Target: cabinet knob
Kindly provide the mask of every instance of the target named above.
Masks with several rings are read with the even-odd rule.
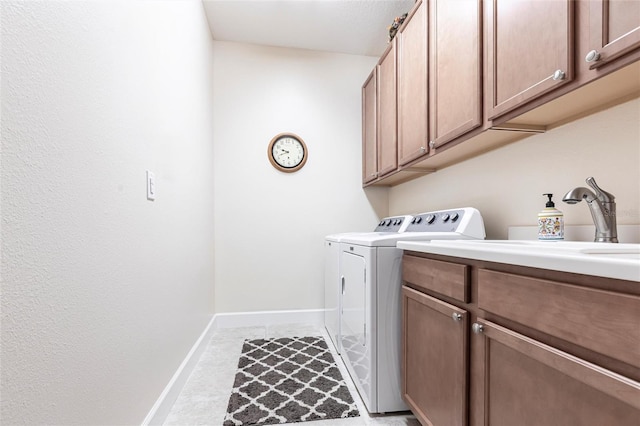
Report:
[[[566,77],[566,75],[564,71],[558,69],[558,70],[555,71],[553,75],[553,80],[556,81],[564,80]]]
[[[590,50],[585,57],[585,61],[588,63],[595,62],[599,61],[601,59],[601,55],[595,50]]]
[[[434,149],[436,144],[435,145],[435,141],[431,140],[429,143],[429,145],[430,149]]]
[[[426,148],[423,146],[420,147],[420,152],[423,153],[425,152]]]
[[[453,314],[452,312],[452,319],[455,321],[461,321],[462,319],[462,314],[454,312]]]
[[[472,326],[472,329],[473,333],[477,334],[481,334],[484,330],[484,326],[483,325],[478,323],[474,323]]]

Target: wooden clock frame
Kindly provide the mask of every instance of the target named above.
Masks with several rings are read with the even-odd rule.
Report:
[[[293,133],[288,132],[284,132],[277,135],[272,138],[268,146],[267,153],[269,160],[273,167],[280,171],[287,173],[292,173],[297,171],[301,169],[306,163],[308,156],[308,149],[303,139],[299,136]],[[274,159],[273,154],[273,147],[277,141],[285,137],[294,139],[300,143],[303,149],[303,157],[300,163],[293,167],[285,167],[281,165]]]

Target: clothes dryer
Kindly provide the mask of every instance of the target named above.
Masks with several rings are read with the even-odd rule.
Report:
[[[325,327],[338,353],[341,351],[340,344],[340,318],[339,320],[341,302],[340,299],[341,290],[340,261],[340,241],[344,238],[351,236],[377,235],[379,236],[404,232],[414,216],[402,215],[400,216],[385,217],[377,224],[372,232],[356,232],[336,234],[329,235],[325,237],[324,253],[325,261],[324,281],[325,285],[324,292],[324,319]]]

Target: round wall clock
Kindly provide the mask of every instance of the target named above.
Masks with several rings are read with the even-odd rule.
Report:
[[[289,173],[297,171],[303,167],[307,161],[308,153],[306,145],[300,137],[292,133],[282,133],[275,136],[270,142],[268,148],[268,157],[272,165],[278,170]]]

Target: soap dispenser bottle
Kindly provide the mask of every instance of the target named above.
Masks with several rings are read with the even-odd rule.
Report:
[[[564,240],[564,222],[563,213],[555,208],[555,204],[552,200],[553,193],[542,194],[548,197],[545,207],[538,215],[538,240]]]

